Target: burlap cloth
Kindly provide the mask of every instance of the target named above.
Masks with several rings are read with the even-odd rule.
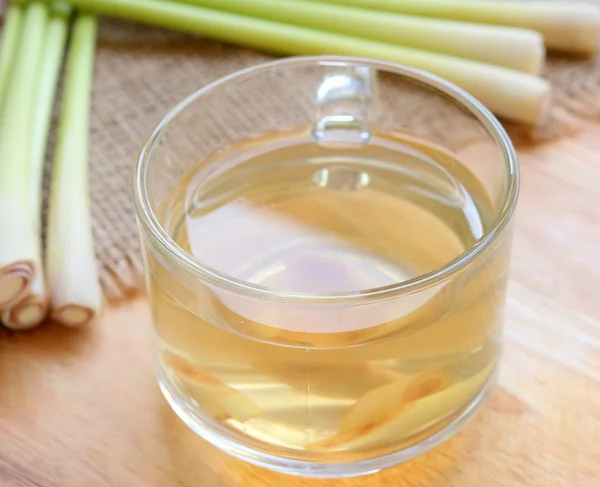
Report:
[[[94,81],[91,144],[91,167],[93,222],[97,254],[101,269],[101,278],[107,299],[118,299],[143,289],[143,269],[131,194],[132,171],[141,147],[154,127],[173,105],[208,82],[239,69],[271,59],[268,55],[179,34],[118,21],[101,20]],[[534,131],[526,131],[521,128],[507,125],[512,137],[545,140],[574,132],[600,119],[600,54],[591,60],[560,56],[550,56],[544,75],[551,80],[554,89],[551,113],[546,125]]]

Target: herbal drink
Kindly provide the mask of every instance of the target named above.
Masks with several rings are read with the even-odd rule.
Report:
[[[502,240],[481,252],[469,266],[461,266],[459,258],[489,231],[497,212],[483,184],[456,155],[424,140],[398,132],[391,134],[374,130],[366,144],[317,143],[309,131],[270,133],[233,145],[200,162],[173,187],[157,218],[174,242],[213,273],[254,289],[252,296],[242,296],[208,279],[205,283],[173,273],[151,252],[147,252],[148,280],[159,347],[160,375],[167,395],[176,395],[182,406],[202,424],[264,454],[314,462],[349,462],[372,458],[414,446],[445,429],[481,399],[498,359],[508,251]],[[452,275],[398,297],[387,292],[394,286],[437,271],[454,261],[457,270]],[[359,298],[377,287],[381,296],[363,303]]]

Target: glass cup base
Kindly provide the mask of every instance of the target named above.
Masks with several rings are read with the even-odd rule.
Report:
[[[226,453],[248,463],[274,471],[295,476],[311,478],[350,478],[375,473],[379,471],[411,460],[437,447],[451,438],[473,418],[492,390],[495,383],[495,374],[492,374],[480,391],[470,400],[446,427],[418,444],[403,450],[377,458],[345,463],[323,463],[295,460],[277,457],[243,445],[227,437],[228,431],[201,416],[195,409],[178,391],[176,386],[170,381],[165,371],[159,363],[157,367],[158,380],[161,391],[169,404],[182,421],[202,438]]]

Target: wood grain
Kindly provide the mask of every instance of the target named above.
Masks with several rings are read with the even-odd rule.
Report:
[[[28,333],[0,332],[0,487],[175,487],[274,487],[286,486],[359,487],[600,487],[600,278],[600,126],[576,137],[537,147],[521,147],[522,189],[517,218],[511,283],[507,311],[506,352],[499,385],[477,418],[459,435],[436,450],[412,462],[374,475],[356,479],[319,481],[287,477],[244,464],[221,453],[187,430],[162,399],[155,383],[152,360],[152,336],[147,305],[143,297],[107,310],[103,320],[91,329],[76,331],[50,326]]]

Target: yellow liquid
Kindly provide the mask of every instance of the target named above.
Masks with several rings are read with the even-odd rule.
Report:
[[[299,302],[289,303],[239,295],[165,267],[148,251],[150,292],[165,378],[204,420],[226,429],[234,440],[262,452],[315,461],[353,461],[405,449],[440,431],[460,415],[487,383],[498,357],[508,251],[500,241],[446,281],[407,296],[363,304]],[[205,265],[230,276],[276,291],[303,294],[358,294],[367,289],[395,284],[437,270],[467,250],[489,229],[494,215],[493,205],[479,180],[449,153],[415,139],[377,135],[361,147],[322,146],[301,134],[270,135],[234,146],[201,163],[173,188],[160,221],[179,245]]]

